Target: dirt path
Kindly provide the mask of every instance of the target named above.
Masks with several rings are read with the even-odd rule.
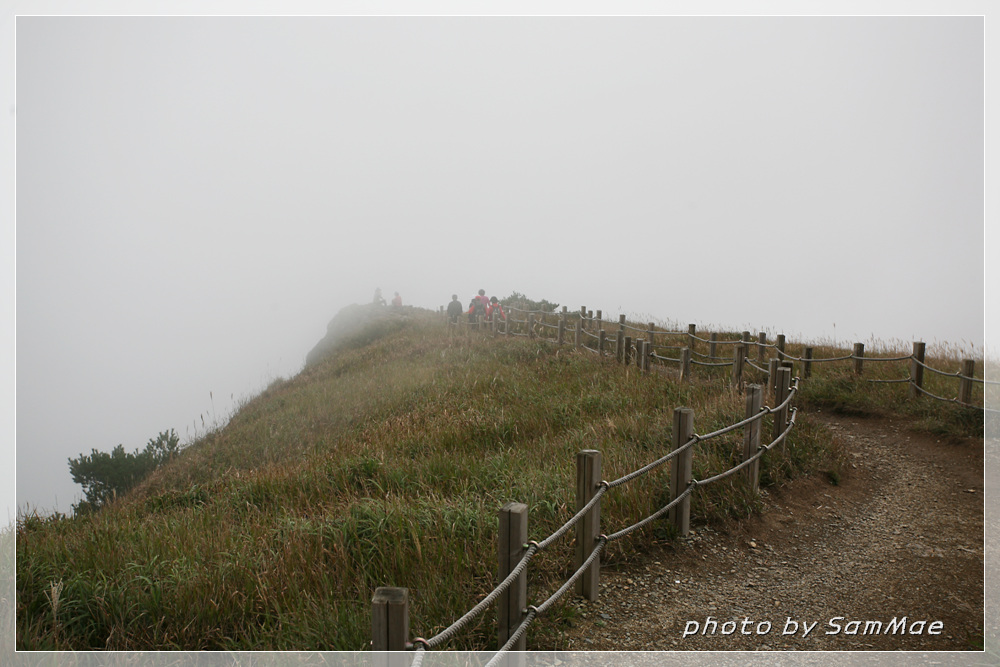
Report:
[[[602,590],[597,602],[578,601],[580,617],[558,648],[576,650],[966,650],[982,646],[984,593],[984,476],[982,440],[951,442],[907,430],[902,421],[836,417],[820,412],[809,416],[825,424],[844,442],[850,461],[838,486],[818,477],[801,479],[767,493],[763,514],[729,529],[697,526],[679,545],[660,547],[615,570],[602,570]],[[892,632],[889,624],[905,617],[905,631]],[[882,633],[874,634],[874,622],[882,623]]]

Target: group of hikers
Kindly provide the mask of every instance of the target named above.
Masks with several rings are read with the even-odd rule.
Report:
[[[382,295],[381,287],[377,287],[374,294],[373,300],[373,304],[385,306],[386,302]],[[399,292],[394,292],[394,296],[391,302],[391,306],[398,307],[402,306],[402,300]]]
[[[473,297],[467,310],[462,305],[458,298],[457,294],[453,294],[447,309],[447,314],[450,322],[456,323],[463,312],[467,314],[469,323],[473,323],[480,319],[487,320],[494,317],[500,320],[506,319],[505,311],[496,296],[486,297],[485,290],[480,289],[477,295]]]
[[[449,304],[447,310],[449,321],[455,323],[463,313],[467,313],[469,322],[473,323],[480,319],[487,320],[494,317],[499,320],[506,320],[506,315],[502,306],[497,297],[486,297],[485,290],[480,289],[477,295],[473,297],[467,310],[463,307],[456,294],[452,294],[452,300]],[[383,306],[387,305],[380,288],[376,288],[373,299],[373,304]],[[402,306],[402,300],[399,292],[395,292],[390,305],[397,307]]]

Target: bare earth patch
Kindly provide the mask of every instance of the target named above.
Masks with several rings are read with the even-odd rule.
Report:
[[[599,600],[574,602],[580,615],[554,648],[587,651],[758,650],[972,650],[981,648],[984,613],[984,453],[982,440],[948,441],[908,430],[904,421],[842,417],[820,412],[808,417],[827,425],[844,444],[850,460],[838,485],[819,475],[766,490],[764,513],[752,519],[727,526],[695,526],[690,536],[673,545],[660,545],[614,569],[603,568]],[[904,616],[905,631],[897,631]]]

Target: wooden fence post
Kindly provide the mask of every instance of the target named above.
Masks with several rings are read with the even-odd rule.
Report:
[[[604,352],[606,336],[605,329],[601,328],[598,333],[598,351],[600,356],[604,356]]]
[[[626,336],[624,340],[624,351],[623,360],[626,367],[631,364],[632,356],[632,340],[631,336]]]
[[[855,343],[853,347],[853,369],[855,374],[859,375],[863,374],[864,344],[862,343]]]
[[[782,367],[787,368],[789,372],[789,379],[788,384],[791,385],[792,380],[795,376],[794,361],[787,359],[784,361],[780,362],[779,366]]]
[[[744,439],[743,460],[746,461],[759,451],[760,445],[761,418],[748,424],[744,428]],[[749,418],[761,412],[762,403],[762,391],[760,385],[752,384],[746,387],[746,397],[745,418]],[[745,468],[745,473],[753,494],[757,493],[759,482],[759,459]]]
[[[673,457],[670,476],[671,492],[670,497],[672,501],[682,494],[687,488],[692,478],[692,464],[693,446]],[[676,408],[674,412],[672,437],[673,451],[687,443],[693,435],[694,431],[693,421],[694,415],[693,410],[688,408]],[[675,527],[680,536],[685,536],[689,533],[690,515],[690,496],[686,496],[683,500],[668,511],[668,519]]]
[[[806,347],[804,351],[803,374],[803,379],[808,379],[811,375],[811,368],[814,351],[814,347]]]
[[[619,363],[624,363],[624,349],[625,339],[624,335],[625,315],[621,314],[619,317],[619,323],[618,332],[616,338],[616,357]]]
[[[777,369],[776,378],[777,382],[775,394],[775,407],[784,402],[788,397],[790,392],[791,378],[791,369],[785,366],[781,366]],[[774,413],[773,433],[772,441],[781,435],[787,425],[786,423],[789,411],[787,406]]]
[[[749,358],[749,354],[751,338],[751,335],[749,331],[743,331],[741,336],[741,340],[742,340],[745,346],[746,352],[746,358]]]
[[[718,333],[713,331],[710,335],[709,350],[709,357],[713,358],[716,357],[717,351],[717,347]]]
[[[603,328],[602,317],[602,310],[596,310],[596,330],[599,331]]]
[[[583,450],[577,454],[576,462],[577,470],[576,509],[580,510],[591,500],[600,486],[601,478],[601,452],[594,450]],[[574,569],[578,569],[592,553],[600,535],[600,500],[594,506],[576,525],[576,543],[574,563]],[[599,586],[600,558],[598,557],[576,582],[576,593],[592,601],[597,599]]]
[[[565,313],[562,313],[558,322],[558,345],[564,345],[565,329],[566,320]]]
[[[643,358],[643,370],[647,373],[651,372],[651,367],[653,351],[653,346],[651,342],[647,341],[645,346]]]
[[[975,363],[974,359],[963,359],[961,366],[961,375],[958,400],[963,403],[970,404],[972,400],[972,393],[973,383],[972,378],[974,377]]]
[[[643,360],[645,353],[645,341],[642,339],[636,339],[636,345],[635,364],[638,370],[642,370],[643,364]]]
[[[782,362],[785,358],[785,334],[778,334],[776,343],[777,349],[777,358]]]
[[[680,352],[680,358],[679,381],[686,382],[690,380],[691,366],[691,352],[690,348],[682,348]]]
[[[757,352],[757,356],[758,360],[763,360],[766,355],[766,332],[761,331],[758,335]]]
[[[384,587],[379,587],[375,591],[372,601],[372,651],[405,651],[409,633],[408,588]]]
[[[734,346],[734,354],[732,376],[731,382],[732,386],[739,388],[743,385],[743,380],[742,376],[746,354],[746,343],[741,343]]]
[[[780,368],[780,361],[776,358],[769,359],[768,368],[768,396],[776,396],[777,376],[777,369]]]
[[[647,340],[651,349],[655,344],[655,326],[653,322],[649,322],[648,325]],[[652,349],[649,351],[652,352]]]
[[[580,348],[582,344],[582,329],[584,321],[581,313],[581,316],[574,331],[574,348]]]
[[[909,394],[911,398],[919,397],[922,393],[917,389],[922,387],[924,367],[921,365],[925,358],[925,342],[913,342],[912,355],[910,366],[910,373],[911,381]]]
[[[534,313],[529,313],[528,322],[528,337],[532,339],[535,337],[534,325],[535,321],[535,317]]]
[[[522,503],[508,502],[499,510],[498,558],[499,562],[498,581],[503,581],[517,565],[523,557],[528,537],[528,506]],[[523,611],[527,605],[527,568],[525,568],[515,582],[501,594],[498,600],[498,648],[504,645],[522,622]],[[515,651],[526,651],[526,637],[523,633],[519,640],[511,648]]]
[[[689,349],[694,350],[696,349],[696,324],[692,323],[688,325]]]

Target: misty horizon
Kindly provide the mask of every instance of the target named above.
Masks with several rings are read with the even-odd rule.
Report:
[[[457,293],[464,306],[480,287],[501,299],[512,293],[652,321],[785,334],[794,341],[950,343],[979,356],[1000,346],[985,336],[984,17],[29,17],[17,17],[16,506],[65,511],[80,492],[70,479],[66,459],[121,444],[130,452],[169,427],[187,441],[276,378],[293,376],[341,307],[398,291],[405,304],[436,310]]]

